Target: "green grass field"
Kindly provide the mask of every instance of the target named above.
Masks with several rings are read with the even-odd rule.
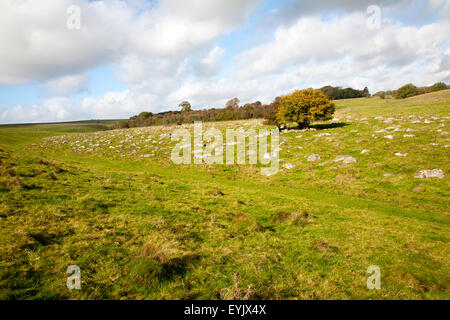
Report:
[[[338,101],[334,122],[314,124],[315,131],[288,130],[281,135],[280,167],[288,163],[296,166],[268,177],[260,175],[258,165],[174,165],[169,158],[173,144],[168,134],[177,126],[106,130],[112,123],[87,123],[0,127],[0,299],[450,299],[449,203],[449,158],[450,90],[400,100],[366,98]],[[67,267],[75,264],[81,268],[81,290],[70,290],[66,287]],[[204,127],[233,128],[241,126],[259,128],[264,126],[260,120],[204,123]],[[381,290],[368,290],[366,269],[372,265],[379,266],[381,271]],[[416,172],[424,169],[441,169],[445,178],[415,179]],[[358,160],[347,165],[333,161],[338,155],[350,155]],[[309,163],[305,157],[319,153],[321,160]]]

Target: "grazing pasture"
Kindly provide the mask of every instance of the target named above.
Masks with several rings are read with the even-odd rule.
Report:
[[[271,176],[262,176],[257,165],[174,165],[169,154],[175,144],[169,137],[177,125],[107,130],[114,122],[0,127],[0,299],[333,299],[450,299],[449,201],[450,89],[401,100],[362,98],[336,101],[336,113],[332,121],[313,124],[311,129],[283,131],[280,137],[280,172]],[[264,128],[262,120],[203,123],[204,128]],[[81,270],[81,290],[69,290],[66,286],[68,265],[78,265]],[[366,269],[372,265],[380,266],[381,274],[381,290],[368,290]]]

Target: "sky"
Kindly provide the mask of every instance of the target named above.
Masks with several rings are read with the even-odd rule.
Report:
[[[407,83],[424,86],[440,81],[450,84],[450,0],[343,0],[339,1],[269,0],[107,0],[99,1],[77,0],[0,0],[0,123],[52,122],[97,119],[124,119],[144,111],[158,112],[178,109],[178,103],[188,100],[194,109],[224,106],[227,100],[238,96],[242,104],[257,101],[268,104],[276,97],[298,89],[330,85],[362,89],[367,86],[371,92],[395,89]]]

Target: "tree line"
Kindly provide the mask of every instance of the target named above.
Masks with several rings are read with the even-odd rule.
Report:
[[[449,89],[450,87],[443,82],[438,82],[430,86],[418,87],[411,83],[405,85],[401,87],[396,90],[390,91],[380,91],[375,93],[374,96],[378,96],[382,99],[389,98],[403,99],[414,96],[434,92]]]
[[[242,120],[256,118],[264,118],[267,124],[273,124],[281,128],[282,124],[288,122],[289,119],[300,124],[298,126],[304,126],[316,118],[328,119],[335,109],[329,101],[334,100],[365,97],[370,97],[371,95],[367,86],[362,90],[347,88],[329,86],[325,86],[317,90],[309,89],[295,91],[289,95],[281,97],[277,97],[269,104],[263,104],[259,101],[240,106],[238,97],[228,100],[224,108],[212,108],[200,110],[193,110],[191,104],[187,101],[183,101],[178,105],[181,111],[170,111],[157,113],[147,112],[143,112],[119,123],[118,127],[122,128],[161,125],[192,123],[195,121],[204,121],[202,122],[217,121]],[[396,90],[390,91],[380,91],[372,95],[382,98],[391,97],[402,99],[416,95],[440,90],[444,90],[449,88],[444,82],[439,82],[431,86],[418,88],[412,84],[407,84]],[[301,114],[297,112],[297,119],[287,115],[292,111],[292,105],[296,105],[300,109],[305,106],[309,105],[310,98],[320,102],[324,104],[323,114],[318,113],[314,115],[305,113]],[[286,111],[284,116],[280,112],[280,100],[282,103],[282,108]]]
[[[212,121],[218,121],[239,120],[257,118],[263,118],[267,110],[268,106],[263,104],[259,101],[239,106],[239,98],[234,98],[227,101],[225,108],[212,108],[200,110],[193,110],[189,102],[185,101],[179,104],[181,111],[170,111],[154,114],[150,112],[142,112],[138,115],[132,117],[128,120],[120,121],[119,128],[159,125],[165,125],[176,124],[180,125],[184,123],[192,123],[195,121],[201,121],[205,122]]]

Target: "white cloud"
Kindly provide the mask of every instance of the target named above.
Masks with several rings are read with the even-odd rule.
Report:
[[[151,95],[136,95],[129,90],[127,90],[120,92],[109,92],[100,98],[87,98],[82,101],[81,106],[82,113],[89,115],[89,118],[94,119],[116,119],[127,118],[131,115],[136,114],[144,110],[147,110],[153,99]]]
[[[194,65],[195,74],[201,77],[205,76],[206,77],[213,76],[219,73],[220,69],[221,60],[225,52],[224,49],[216,45],[208,54],[208,55],[199,62]]]
[[[273,41],[251,49],[241,54],[239,58],[240,64],[238,75],[244,78],[250,78],[266,74],[279,73],[290,67],[306,64],[312,61],[319,65],[328,61],[336,61],[348,58],[362,70],[385,64],[389,66],[404,65],[412,62],[417,58],[441,52],[443,47],[448,40],[448,31],[450,27],[450,23],[446,21],[431,24],[420,27],[406,26],[385,19],[380,30],[371,30],[366,27],[366,15],[355,13],[325,21],[318,17],[308,17],[299,19],[295,24],[289,27],[280,27],[275,32]]]
[[[69,98],[58,97],[45,100],[42,103],[28,106],[17,105],[10,109],[2,108],[0,106],[0,123],[35,123],[74,120],[76,119],[77,113],[76,109]]]
[[[446,19],[450,19],[450,1],[448,0],[430,0],[429,3],[429,10],[433,12],[438,12],[441,18]]]
[[[84,74],[76,74],[74,75],[67,75],[53,79],[49,80],[40,85],[39,84],[39,88],[44,95],[51,96],[66,96],[82,92],[88,90],[88,77]]]
[[[0,50],[0,84],[20,84],[40,80],[45,80],[57,76],[76,73],[109,61],[113,53],[121,50],[123,40],[120,36],[124,31],[122,27],[131,18],[131,11],[118,2],[110,2],[108,6],[101,2],[89,3],[83,0],[46,0],[40,1],[23,0],[19,1],[0,1],[0,39],[2,39],[2,50]],[[65,24],[68,17],[67,8],[73,4],[78,4],[81,8],[81,30],[69,30]]]
[[[188,55],[244,22],[247,15],[261,0],[183,1],[161,0],[158,7],[146,5],[143,1],[134,1],[130,3],[122,0],[89,2],[85,0],[25,0],[17,1],[0,1],[0,36],[4,50],[0,50],[0,84],[20,84],[38,80],[45,80],[57,76],[82,72],[92,67],[118,61],[133,54],[145,60],[160,59],[179,59]],[[67,8],[72,5],[79,5],[81,12],[81,30],[69,30],[66,23],[68,18]]]

